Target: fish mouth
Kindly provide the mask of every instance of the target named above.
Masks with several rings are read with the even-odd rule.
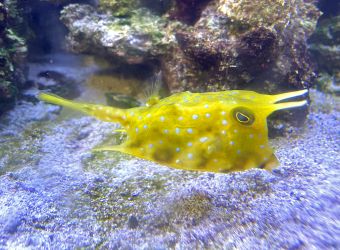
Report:
[[[307,104],[307,100],[298,101],[288,102],[280,102],[291,98],[298,97],[305,95],[308,91],[309,90],[306,89],[302,90],[291,92],[280,94],[274,95],[270,103],[274,104],[273,105],[273,111],[291,108],[294,108],[303,106]]]

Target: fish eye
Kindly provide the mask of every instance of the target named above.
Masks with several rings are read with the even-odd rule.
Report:
[[[233,110],[233,115],[234,119],[235,119],[240,123],[244,125],[251,125],[254,123],[255,119],[255,117],[252,111],[244,107],[238,107]]]

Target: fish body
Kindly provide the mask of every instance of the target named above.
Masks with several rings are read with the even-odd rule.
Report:
[[[224,172],[239,171],[259,167],[269,169],[277,165],[277,161],[268,142],[267,116],[277,110],[303,106],[308,102],[304,101],[281,103],[275,102],[305,94],[308,90],[303,90],[275,95],[266,95],[244,90],[231,90],[218,92],[198,93],[184,92],[175,94],[163,99],[154,99],[145,106],[126,109],[121,109],[100,105],[72,102],[53,95],[42,93],[39,98],[45,101],[79,110],[108,122],[118,122],[123,126],[127,134],[127,139],[122,144],[110,147],[101,148],[95,150],[112,150],[121,152],[179,169],[215,172]]]

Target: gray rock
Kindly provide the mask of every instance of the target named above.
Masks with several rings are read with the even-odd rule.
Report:
[[[68,47],[71,51],[85,53],[92,53],[121,60],[126,63],[133,64],[139,64],[155,58],[165,52],[164,48],[170,41],[165,35],[165,21],[145,9],[136,10],[132,16],[124,17],[115,17],[109,14],[98,13],[95,8],[89,5],[74,4],[70,4],[63,9],[61,13],[61,19],[68,28],[70,32],[67,38]]]

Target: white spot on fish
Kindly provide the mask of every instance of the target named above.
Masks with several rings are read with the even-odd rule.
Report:
[[[210,153],[214,151],[215,147],[210,145],[207,147],[208,152]]]
[[[227,131],[223,130],[220,132],[224,135],[227,133],[225,132]]]
[[[177,119],[180,121],[184,120],[183,119],[183,117],[181,116]]]
[[[180,129],[178,128],[175,129],[176,134],[179,134],[180,133]]]
[[[234,133],[238,133],[238,130],[236,129],[234,129]]]
[[[149,115],[148,113],[146,117],[148,118],[152,117],[151,116],[150,112]]]
[[[227,112],[223,111],[222,110],[221,115],[225,116],[223,115],[226,115],[226,113]]]
[[[209,108],[209,105],[207,104],[204,105],[205,108]]]
[[[250,139],[254,138],[254,135],[253,134],[249,134],[249,138],[252,138]]]
[[[161,116],[160,119],[161,122],[164,122],[165,121],[165,117],[163,116]]]
[[[207,141],[208,139],[208,137],[202,137],[198,140],[200,140],[201,143],[202,141],[202,143]]]
[[[237,150],[237,154],[241,154],[241,150]]]
[[[139,116],[138,119],[141,120],[142,120],[142,116]]]
[[[187,145],[187,146],[191,147],[193,145],[192,142],[188,142]]]
[[[149,144],[149,148],[153,148],[154,145],[153,144]]]
[[[193,114],[195,115],[192,115],[192,119],[196,120],[196,118],[197,120],[199,116],[197,114]]]
[[[208,119],[209,118],[211,117],[210,113],[206,113],[205,115]]]
[[[228,123],[227,120],[222,120],[222,124],[225,125],[229,124]]]
[[[193,129],[192,128],[188,128],[187,131],[190,135],[191,134],[193,133]]]
[[[177,164],[181,162],[179,159],[175,159],[177,160],[175,161]]]
[[[159,144],[163,144],[163,141],[161,140],[159,140]]]
[[[229,143],[230,145],[234,145],[236,143],[234,141],[230,141]]]
[[[188,153],[187,157],[189,158],[187,159],[192,159],[193,158],[193,154],[192,153]]]
[[[260,145],[260,147],[262,150],[265,146],[264,145]]]
[[[169,131],[168,129],[164,129],[163,131],[166,135],[167,133],[168,135]]]
[[[176,149],[176,152],[180,152],[180,148],[178,146]]]
[[[137,128],[135,130],[137,134],[139,132],[139,128]]]
[[[146,129],[149,127],[146,125],[144,125],[143,128]]]

